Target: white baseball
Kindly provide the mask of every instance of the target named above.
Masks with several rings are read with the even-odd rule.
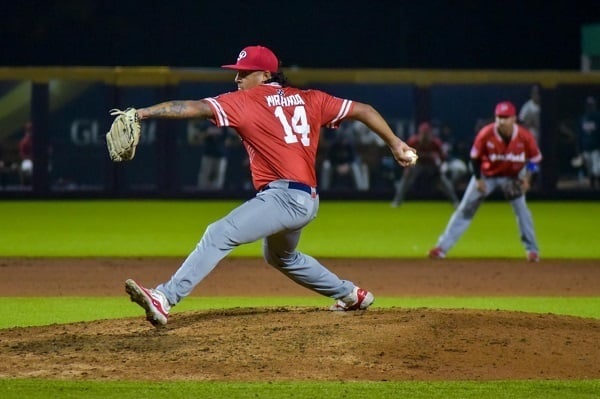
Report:
[[[404,155],[411,158],[411,159],[410,163],[414,165],[417,162],[418,156],[413,150],[407,150]]]

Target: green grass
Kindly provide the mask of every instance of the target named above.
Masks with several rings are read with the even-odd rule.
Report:
[[[87,398],[110,399],[138,399],[167,397],[171,399],[186,398],[217,398],[240,399],[270,398],[283,399],[291,398],[302,399],[326,398],[331,399],[387,399],[391,398],[432,399],[450,399],[455,398],[470,399],[507,398],[546,399],[550,398],[573,399],[588,399],[597,398],[600,390],[600,380],[578,381],[510,381],[476,382],[461,381],[453,382],[260,382],[253,383],[191,382],[154,383],[114,382],[28,380],[0,380],[0,390],[3,399],[41,399],[54,398],[71,399]]]
[[[202,235],[207,225],[225,215],[241,202],[237,201],[116,201],[0,201],[0,256],[60,257],[65,256],[186,256],[193,248]],[[398,209],[391,209],[386,201],[347,202],[322,200],[318,218],[305,229],[300,245],[302,251],[321,257],[423,257],[441,234],[452,212],[452,208],[448,202],[408,202]],[[530,204],[543,257],[600,259],[600,247],[597,243],[597,218],[591,216],[600,214],[600,202],[535,202]],[[470,227],[448,256],[454,257],[522,258],[524,254],[512,210],[507,203],[490,201],[483,204]],[[261,256],[260,242],[256,242],[236,248],[231,256]],[[123,221],[115,220],[117,214]]]
[[[20,327],[71,323],[75,322],[132,317],[139,317],[140,313],[137,306],[130,303],[129,298],[123,297],[36,297],[13,298],[0,297],[0,328]],[[410,308],[428,308],[451,309],[459,308],[472,309],[493,309],[540,313],[550,313],[600,319],[600,297],[580,297],[572,298],[550,297],[437,297],[415,298],[378,297],[374,308],[389,308],[393,307]],[[184,311],[244,307],[255,307],[310,306],[326,308],[332,302],[327,298],[318,296],[302,297],[275,297],[271,298],[239,297],[192,297],[187,298],[173,309],[173,314]]]

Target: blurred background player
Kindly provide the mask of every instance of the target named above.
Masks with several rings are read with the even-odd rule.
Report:
[[[227,169],[227,147],[228,133],[227,128],[221,128],[208,124],[202,132],[202,154],[200,163],[200,167],[198,175],[198,188],[201,190],[222,190],[224,187]]]
[[[357,189],[363,191],[367,190],[369,185],[368,176],[368,171],[358,155],[353,138],[348,132],[336,132],[332,141],[327,151],[326,158],[322,164],[319,186],[322,190],[337,189]]]
[[[446,153],[444,150],[442,141],[438,138],[434,136],[432,128],[429,122],[422,122],[418,127],[417,133],[408,139],[407,144],[416,149],[419,157],[415,166],[411,168],[404,168],[400,180],[395,182],[395,194],[391,206],[398,207],[402,202],[408,190],[412,188],[415,183],[419,183],[422,187],[435,187],[439,184],[442,191],[451,201],[455,207],[458,206],[459,200],[451,182],[441,170],[441,166],[446,160]]]
[[[20,169],[20,181],[22,185],[27,185],[31,184],[31,180],[33,172],[33,126],[31,122],[27,122],[24,127],[24,133],[23,137],[19,140],[19,154],[21,162]]]
[[[429,258],[443,259],[470,225],[474,216],[486,197],[498,189],[505,190],[513,183],[519,184],[522,191],[509,201],[517,218],[521,240],[525,248],[527,260],[534,262],[539,261],[539,251],[531,213],[526,203],[525,194],[529,188],[531,176],[543,157],[531,132],[516,123],[516,109],[511,102],[505,101],[497,104],[495,111],[495,122],[486,125],[478,132],[470,152],[473,174],[459,205],[451,217],[444,232],[439,238],[436,246],[429,251]]]
[[[583,162],[584,170],[589,180],[590,187],[594,190],[600,190],[600,113],[597,109],[597,104],[595,98],[590,96],[586,98],[584,111],[579,120],[578,130],[579,136],[578,146]]]
[[[442,147],[446,157],[440,168],[442,174],[449,179],[455,192],[459,190],[464,191],[469,177],[469,172],[467,164],[470,143],[458,139],[454,134],[450,126],[435,120],[432,124],[435,136],[439,137],[442,143]]]
[[[541,109],[541,103],[540,88],[537,84],[531,87],[530,99],[524,103],[520,109],[518,116],[519,123],[533,134],[537,142],[540,142]]]
[[[519,111],[518,118],[519,123],[533,134],[539,146],[540,145],[541,135],[541,88],[538,84],[532,86],[530,94],[530,99],[523,104]],[[531,188],[533,189],[539,185],[541,177],[541,168],[539,168],[537,173],[532,177]]]

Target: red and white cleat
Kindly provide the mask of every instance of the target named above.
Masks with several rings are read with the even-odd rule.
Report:
[[[428,254],[428,257],[432,259],[444,259],[446,255],[444,251],[439,247],[435,247],[431,249]]]
[[[368,291],[361,288],[355,287],[352,292],[343,298],[337,300],[330,308],[331,311],[343,311],[366,310],[374,301],[374,297],[372,293]]]
[[[125,289],[132,301],[141,306],[146,312],[146,318],[153,326],[166,326],[169,313],[171,307],[163,293],[157,290],[143,287],[130,278],[125,283]]]

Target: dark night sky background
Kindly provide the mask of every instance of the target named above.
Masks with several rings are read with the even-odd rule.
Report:
[[[547,1],[402,1],[383,1],[327,0],[313,1],[283,0],[279,2],[264,0],[229,1],[225,0],[164,1],[18,0],[3,3],[0,27],[0,66],[118,66],[216,67],[234,61],[240,49],[249,44],[263,44],[272,48],[286,66],[321,68],[403,68],[448,69],[573,70],[580,69],[581,41],[581,25],[600,22],[600,1],[553,0]]]

